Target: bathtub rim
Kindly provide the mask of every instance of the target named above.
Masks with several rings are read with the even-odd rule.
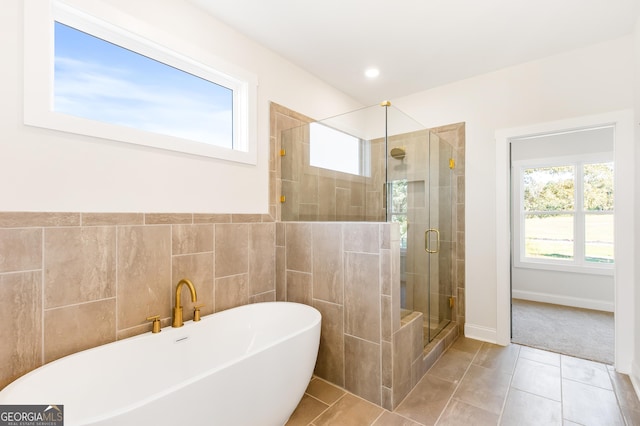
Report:
[[[103,414],[92,416],[87,416],[81,419],[85,423],[90,424],[102,421],[112,417],[119,416],[143,406],[150,402],[176,392],[206,377],[255,355],[266,351],[287,340],[292,339],[313,329],[318,327],[318,335],[320,330],[322,316],[319,310],[312,306],[296,302],[279,301],[252,303],[231,308],[203,316],[200,322],[210,320],[217,315],[250,308],[255,305],[297,305],[313,311],[313,317],[309,324],[304,327],[298,328],[294,332],[273,340],[256,350],[238,356],[228,361],[218,364],[212,368],[206,369],[199,373],[177,382],[168,387],[149,394],[131,403]],[[81,356],[83,353],[104,350],[110,346],[130,340],[132,341],[157,337],[149,331],[144,333],[87,349],[59,358],[43,365],[21,376],[3,388],[0,392],[11,391],[10,387],[17,386],[21,379],[36,375],[40,369]],[[184,322],[183,327],[175,328],[170,326],[161,329],[171,334],[182,332],[198,325],[195,321],[189,320]],[[162,337],[170,342],[174,339],[167,338],[165,333]],[[23,404],[28,402],[18,402]]]

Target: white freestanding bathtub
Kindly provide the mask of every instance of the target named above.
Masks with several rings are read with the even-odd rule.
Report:
[[[182,328],[167,327],[157,334],[148,333],[77,353],[49,363],[16,380],[0,392],[0,404],[64,404],[64,426],[85,425],[117,425],[121,426],[158,425],[232,425],[283,425],[299,403],[313,372],[319,347],[321,315],[314,307],[290,302],[269,302],[241,306],[204,317],[200,322],[186,322]]]

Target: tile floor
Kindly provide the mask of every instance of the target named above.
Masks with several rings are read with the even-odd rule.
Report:
[[[351,394],[319,378],[312,379],[302,400],[286,426],[311,425],[367,426],[488,425],[598,425],[640,425],[640,403],[634,392],[628,376],[616,373],[611,366],[513,344],[503,347],[460,337],[439,359],[395,411],[391,412]]]

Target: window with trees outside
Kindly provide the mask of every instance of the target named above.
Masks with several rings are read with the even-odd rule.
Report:
[[[391,223],[399,223],[400,239],[400,245],[402,249],[407,249],[408,227],[408,220],[407,216],[408,212],[408,187],[409,183],[407,179],[402,179],[389,182],[387,189],[388,193],[388,198],[387,202]]]
[[[515,225],[519,255],[515,258],[521,263],[564,266],[570,267],[611,269],[614,262],[614,189],[614,165],[612,161],[593,161],[585,160],[541,165],[520,164],[516,169],[518,174],[517,185],[519,214],[520,220]]]

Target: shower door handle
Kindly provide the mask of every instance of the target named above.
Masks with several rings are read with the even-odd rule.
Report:
[[[426,252],[431,254],[438,253],[440,249],[440,235],[438,229],[437,229],[432,228],[425,231],[425,250]],[[430,249],[430,240],[429,235],[431,232],[435,232],[436,236],[436,246],[435,250]]]

